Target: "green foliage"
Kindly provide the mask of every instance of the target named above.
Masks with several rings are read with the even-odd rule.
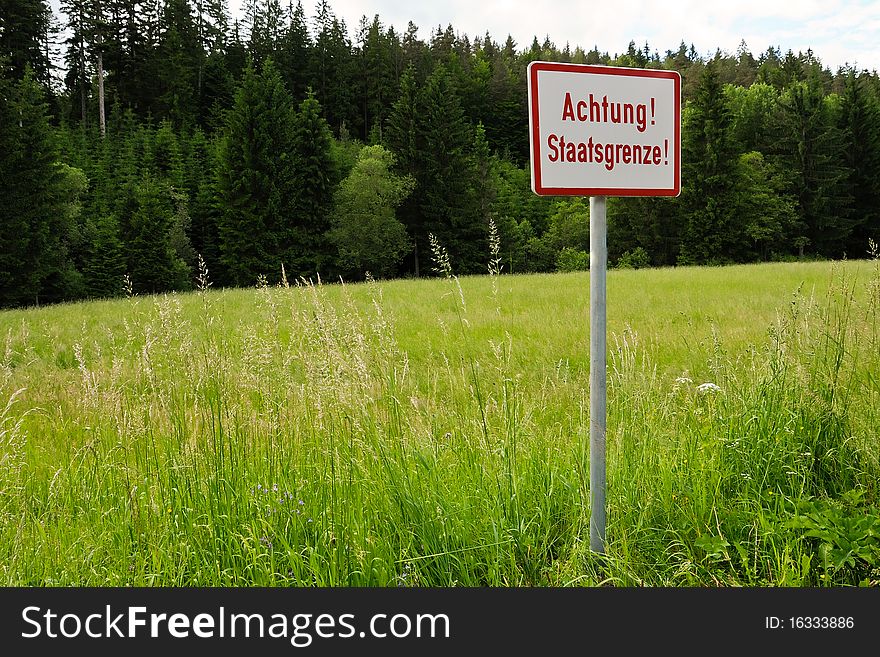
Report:
[[[816,546],[816,554],[824,572],[825,583],[830,584],[848,581],[870,581],[870,576],[880,572],[880,509],[870,506],[865,498],[865,490],[854,489],[843,493],[839,499],[808,499],[799,501],[794,515],[785,525],[790,528],[803,531],[803,535]]]
[[[650,257],[643,247],[637,247],[631,251],[624,252],[617,261],[616,267],[620,269],[636,269],[645,268],[650,266]]]
[[[429,253],[428,234],[433,234],[448,250],[458,272],[471,273],[484,270],[488,231],[487,216],[491,195],[488,149],[484,139],[480,142],[466,118],[449,73],[443,65],[437,65],[421,90],[416,86],[415,69],[409,68],[402,78],[400,95],[389,118],[388,141],[399,161],[399,172],[412,176],[416,184],[414,193],[401,209],[401,216],[414,243],[414,272],[419,274],[419,253]],[[474,154],[475,144],[482,155]]]
[[[68,184],[63,168],[56,162],[58,154],[54,138],[49,126],[43,91],[28,69],[21,81],[13,82],[0,74],[0,218],[0,244],[0,306],[40,303],[41,294],[47,290],[51,300],[57,300],[59,282],[52,283],[51,279],[62,277],[69,264],[64,242],[68,232],[69,206],[77,200],[68,196],[76,191]]]
[[[828,257],[842,257],[845,240],[850,236],[855,221],[850,210],[851,199],[847,185],[849,174],[843,154],[845,143],[837,126],[839,110],[836,99],[824,97],[818,80],[814,78],[809,81],[793,84],[780,96],[781,118],[779,144],[781,160],[791,176],[792,184],[791,191],[798,204],[799,231],[795,234],[819,254]]]
[[[198,38],[199,28],[191,11],[191,6],[189,0],[168,0],[164,3],[161,19],[163,28],[156,47],[156,56],[163,63],[158,68],[158,73],[160,92],[159,98],[164,115],[180,128],[194,125],[196,118],[196,98],[199,93],[200,77],[205,56]]]
[[[668,266],[676,263],[680,245],[682,230],[679,200],[660,197],[623,197],[608,199],[607,210],[607,236],[609,261],[615,262],[625,253],[641,248],[647,252],[655,265]]]
[[[751,242],[749,250],[745,249],[745,244],[741,245],[745,258],[767,260],[774,247],[786,244],[786,239],[797,232],[799,225],[795,200],[788,192],[787,180],[774,165],[768,164],[761,153],[752,151],[739,156],[737,179],[738,194],[735,209],[736,216],[744,223],[744,234]]]
[[[306,98],[310,84],[309,68],[306,64],[309,60],[312,45],[301,0],[297,0],[296,6],[289,18],[289,22],[286,30],[281,37],[277,57],[279,66],[287,88],[295,101],[300,101]]]
[[[440,64],[427,80],[421,99],[416,125],[421,141],[417,146],[418,163],[413,174],[417,184],[415,195],[418,199],[422,230],[413,235],[416,241],[426,245],[427,233],[433,233],[448,250],[458,273],[473,273],[484,270],[487,250],[488,226],[481,223],[476,211],[471,183],[475,176],[474,162],[471,156],[473,141],[473,129],[467,121],[447,70]]]
[[[552,213],[549,217],[549,228],[544,236],[545,240],[552,249],[559,251],[566,247],[588,252],[590,247],[589,230],[589,200],[582,198],[574,198],[569,200],[560,200],[555,203]]]
[[[75,299],[88,292],[83,276],[95,254],[85,235],[103,233],[111,263],[117,261],[109,224],[115,224],[126,263],[139,185],[147,178],[169,189],[175,257],[194,268],[196,252],[202,255],[218,284],[251,285],[262,275],[274,283],[284,265],[291,277],[351,273],[330,236],[334,192],[353,169],[362,143],[387,147],[396,155],[395,175],[411,176],[416,186],[395,211],[414,247],[396,269],[399,274],[421,274],[431,232],[447,247],[458,273],[484,272],[490,218],[501,237],[500,257],[506,272],[553,271],[561,248],[587,249],[582,239],[560,224],[555,200],[530,192],[525,66],[534,59],[678,70],[683,76],[683,190],[680,198],[609,198],[608,261],[616,263],[643,248],[654,266],[863,256],[869,239],[880,240],[880,157],[877,74],[845,68],[833,73],[811,52],[784,52],[772,47],[754,56],[743,42],[735,52],[702,56],[684,41],[664,54],[631,41],[619,54],[555,46],[549,36],[518,49],[512,37],[497,43],[488,32],[473,39],[439,26],[424,40],[413,23],[400,33],[376,15],[349,29],[325,0],[307,17],[301,2],[247,1],[244,24],[230,18],[222,0],[172,0],[160,3],[60,1],[65,70],[63,89],[52,83],[48,44],[58,37],[52,13],[44,0],[7,0],[0,30],[0,58],[8,78],[4,102],[17,102],[28,65],[44,96],[30,95],[23,105],[41,105],[48,131],[31,121],[32,143],[54,142],[53,161],[84,172],[90,186],[79,194],[63,181],[71,171],[57,168],[59,187],[22,181],[2,203],[22,206],[6,224],[0,278],[6,277],[3,305]],[[30,180],[44,180],[39,157],[19,167],[10,163],[22,150],[11,142],[17,117],[5,112],[3,170],[29,172]],[[101,54],[107,114],[106,137],[98,132],[97,55]],[[237,87],[249,87],[247,110],[235,98]],[[94,295],[114,287],[96,283]],[[302,110],[312,88],[315,102]],[[392,252],[400,233],[389,234]],[[48,118],[47,98],[57,118]]]
[[[570,247],[564,247],[558,253],[556,257],[556,270],[560,272],[564,272],[585,271],[589,269],[590,260],[588,252]]]
[[[395,217],[394,210],[412,190],[414,181],[410,178],[396,176],[392,172],[394,155],[380,146],[364,146],[360,152],[358,160],[349,176],[341,183],[335,194],[331,238],[338,249],[340,266],[360,277],[369,272],[375,277],[386,277],[394,274],[401,258],[412,248],[404,226]]]
[[[44,42],[50,31],[52,16],[50,5],[44,0],[4,0],[2,7],[2,22],[0,22],[0,61],[4,67],[9,66],[11,75],[15,80],[24,78],[28,69],[32,71],[32,78],[48,86],[52,66]]]
[[[710,62],[704,69],[694,98],[687,106],[683,116],[681,210],[685,224],[678,260],[682,264],[702,264],[735,261],[740,240],[740,225],[735,216],[737,155],[731,131],[731,117],[715,65]]]
[[[294,246],[293,234],[296,218],[302,207],[299,200],[300,189],[296,188],[297,168],[301,164],[296,155],[299,145],[294,130],[304,130],[274,65],[268,60],[260,74],[248,67],[236,96],[234,108],[228,113],[225,132],[220,143],[217,176],[217,188],[223,208],[219,221],[219,231],[221,258],[228,282],[237,285],[254,285],[261,274],[277,281],[280,276],[284,258],[289,257]],[[318,200],[326,189],[321,180],[316,179]]]
[[[728,85],[723,90],[729,107],[732,121],[731,132],[740,152],[757,151],[767,155],[774,152],[778,137],[779,111],[779,91],[772,86],[764,83],[757,82],[748,87]]]
[[[189,269],[177,250],[181,248],[181,228],[179,224],[181,197],[166,184],[147,177],[136,188],[135,197],[136,207],[130,219],[126,236],[127,269],[135,292],[156,293],[189,287]],[[112,248],[112,224],[95,229],[106,231],[104,238]],[[112,264],[104,266],[104,272],[112,273]]]
[[[838,121],[844,143],[842,151],[843,163],[848,170],[848,176],[844,185],[853,198],[850,208],[853,223],[852,230],[846,241],[846,253],[851,257],[860,257],[866,254],[868,239],[880,237],[880,178],[877,174],[880,169],[880,103],[878,99],[877,88],[865,74],[857,76],[851,69],[845,80],[845,86],[840,102]]]
[[[48,301],[55,302],[80,298],[84,295],[80,255],[88,240],[84,241],[82,209],[82,200],[89,187],[89,182],[84,171],[59,162],[56,167],[58,175],[57,196],[54,200],[59,213],[53,222],[51,242],[48,248],[56,252],[56,266],[49,274],[43,284],[43,297]]]
[[[83,268],[85,292],[87,296],[94,298],[108,298],[120,295],[123,290],[123,278],[126,273],[125,249],[119,234],[118,223],[113,215],[100,216],[86,225],[84,231],[87,241],[85,249],[85,263]]]
[[[285,255],[284,260],[290,274],[312,279],[317,273],[327,278],[333,268],[332,246],[328,237],[334,190],[337,184],[337,163],[333,157],[333,140],[328,124],[321,115],[321,108],[315,97],[309,96],[300,105],[294,126],[291,156],[293,165],[290,193],[295,194],[293,213],[286,216],[282,212],[276,217],[278,233],[281,237]]]

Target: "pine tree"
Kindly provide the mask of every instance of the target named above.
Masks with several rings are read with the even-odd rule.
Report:
[[[359,76],[361,84],[360,105],[362,135],[365,139],[372,129],[378,130],[378,139],[382,141],[382,132],[391,100],[396,89],[390,62],[388,40],[377,15],[368,25],[364,16],[360,30],[360,41]]]
[[[348,38],[344,21],[334,16],[327,0],[320,0],[316,9],[315,24],[315,41],[313,51],[313,76],[316,98],[324,111],[326,120],[336,134],[340,134],[344,125],[355,125],[358,118],[354,93],[356,87],[351,44]]]
[[[86,295],[92,298],[104,298],[117,296],[122,292],[123,278],[126,272],[126,263],[123,244],[119,234],[119,226],[114,215],[98,215],[94,220],[89,222],[86,227],[87,249],[83,270]]]
[[[731,117],[714,64],[710,61],[703,71],[694,99],[688,104],[683,118],[682,169],[682,184],[681,206],[685,222],[678,262],[685,264],[719,263],[736,259],[736,246],[741,243],[741,231],[734,216],[736,175],[738,156],[731,133]]]
[[[21,81],[14,82],[3,75],[5,63],[0,58],[0,218],[0,297],[0,305],[39,304],[45,281],[65,265],[66,254],[58,247],[59,217],[64,211],[61,173],[57,165],[57,149],[49,125],[43,89],[27,66]]]
[[[162,21],[163,31],[157,44],[158,74],[162,115],[169,117],[178,129],[187,128],[193,125],[196,117],[195,100],[197,96],[198,76],[205,58],[198,36],[198,27],[192,13],[188,0],[167,0],[162,13]]]
[[[158,180],[165,182],[174,189],[183,190],[185,183],[185,170],[179,141],[177,135],[169,121],[163,121],[157,130],[148,132],[143,164],[143,169]]]
[[[224,135],[220,143],[217,176],[217,188],[224,207],[219,226],[221,257],[228,282],[235,285],[253,285],[262,274],[276,281],[280,276],[283,259],[293,247],[291,226],[300,208],[297,189],[294,185],[297,144],[294,138],[294,127],[298,121],[290,98],[271,60],[267,60],[259,74],[249,65],[246,69],[232,109],[228,114]]]
[[[102,139],[106,136],[105,60],[106,51],[110,48],[107,37],[111,32],[111,28],[106,18],[106,9],[104,0],[88,0],[87,10],[86,33],[90,53],[95,57],[98,103],[98,125]]]
[[[154,293],[185,288],[188,281],[188,274],[185,264],[176,253],[172,242],[176,199],[167,183],[158,181],[147,175],[137,187],[135,194],[136,207],[130,219],[125,247],[127,258],[127,267],[134,290],[139,293]]]
[[[287,225],[291,227],[287,261],[290,262],[290,270],[308,278],[317,272],[326,278],[334,258],[334,251],[327,234],[330,228],[330,214],[333,204],[333,194],[337,181],[336,164],[332,156],[333,139],[326,121],[322,118],[320,105],[314,97],[308,96],[300,105],[295,126],[293,155],[295,166],[296,213],[290,217],[284,217],[278,231],[282,233]]]
[[[206,131],[213,133],[221,129],[223,125],[223,113],[232,105],[235,91],[235,82],[227,66],[227,57],[221,52],[211,52],[205,61],[201,78],[201,90],[198,96],[197,118],[199,126]]]
[[[309,65],[311,54],[311,41],[301,0],[297,0],[295,9],[291,2],[288,8],[288,24],[279,44],[278,63],[287,88],[295,102],[299,102],[306,97],[310,79]]]
[[[0,6],[0,60],[6,59],[13,78],[20,79],[24,77],[26,69],[30,67],[34,79],[40,81],[48,90],[51,74],[51,62],[43,46],[44,41],[49,30],[52,15],[48,3],[44,0],[3,0]]]
[[[404,72],[401,78],[399,95],[392,108],[386,132],[387,143],[396,156],[396,171],[414,179],[417,185],[423,174],[423,168],[420,155],[423,151],[418,123],[421,110],[420,94],[416,83],[414,67],[409,66]],[[420,242],[423,244],[421,254],[428,254],[423,218],[419,208],[418,192],[405,198],[397,214],[405,226],[414,246],[411,270],[416,276],[420,276]]]
[[[90,88],[91,62],[87,52],[88,18],[88,0],[62,0],[61,5],[62,11],[67,14],[66,26],[68,35],[65,41],[67,48],[64,59],[67,70],[65,78],[65,84],[71,99],[77,99],[77,103],[72,103],[70,117],[76,116],[84,127],[88,121],[88,108]]]
[[[244,0],[244,25],[248,34],[248,52],[255,66],[260,67],[267,58],[275,56],[281,38],[283,19],[281,7],[279,0]]]
[[[498,181],[493,166],[493,158],[483,125],[481,123],[476,126],[472,148],[473,166],[473,177],[470,184],[470,190],[476,221],[485,228],[487,236],[490,219],[494,221],[494,213],[492,208],[497,192]],[[482,239],[477,246],[488,245]],[[475,254],[475,258],[479,260],[480,254]]]
[[[824,97],[820,81],[814,77],[808,81],[793,83],[781,96],[777,145],[780,161],[789,173],[792,184],[790,192],[797,198],[801,230],[795,237],[797,248],[807,247],[812,251],[827,257],[841,257],[855,222],[850,210],[851,200],[847,184],[850,173],[845,165],[844,144],[834,103]]]
[[[225,49],[226,69],[235,81],[239,81],[241,78],[247,66],[248,57],[247,50],[241,36],[239,23],[237,19],[233,21],[233,25],[231,37]]]
[[[846,244],[846,253],[855,257],[864,255],[868,247],[868,239],[880,240],[880,106],[877,95],[867,84],[866,76],[858,76],[851,69],[846,76],[840,111],[839,126],[844,143],[842,148],[843,162],[849,171],[847,182],[852,198],[850,214],[854,225]]]
[[[417,130],[423,138],[417,156],[420,161],[418,183],[419,210],[423,219],[424,233],[412,236],[427,250],[427,233],[433,233],[447,249],[458,273],[474,273],[483,271],[487,252],[486,244],[487,236],[486,227],[481,225],[474,208],[471,184],[475,174],[471,151],[473,140],[473,130],[466,120],[458,97],[444,66],[439,65],[426,83],[421,111],[418,116]]]
[[[221,209],[218,199],[215,177],[211,174],[215,167],[216,156],[215,145],[208,140],[202,131],[197,130],[190,139],[185,169],[186,175],[186,187],[189,199],[190,219],[189,241],[194,252],[201,255],[211,272],[221,272],[218,226]]]

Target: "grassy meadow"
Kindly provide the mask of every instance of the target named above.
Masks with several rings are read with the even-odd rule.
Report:
[[[0,312],[0,581],[3,585],[346,586],[826,586],[880,585],[880,260],[614,271],[608,272],[608,468],[607,555],[589,553],[588,340],[589,274],[510,275],[332,285],[290,285],[127,299]]]

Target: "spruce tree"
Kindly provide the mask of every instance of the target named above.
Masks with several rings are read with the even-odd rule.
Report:
[[[178,210],[175,206],[175,197],[167,183],[156,180],[148,174],[137,187],[135,193],[136,207],[129,221],[128,232],[125,248],[127,257],[127,267],[134,290],[139,293],[155,293],[186,288],[188,280],[188,274],[185,264],[177,254],[172,240],[175,214]]]
[[[336,134],[340,135],[343,125],[355,125],[358,118],[354,94],[356,87],[354,63],[351,55],[352,50],[344,21],[334,15],[327,0],[319,0],[315,18],[315,38],[313,51],[313,76],[316,97],[325,114],[326,120]]]
[[[421,111],[421,98],[416,80],[414,67],[409,66],[401,76],[399,95],[392,107],[386,131],[386,141],[396,156],[395,172],[412,177],[416,182],[417,188],[422,176],[423,168],[420,153],[422,152],[421,137],[418,124]],[[408,233],[413,242],[412,264],[410,269],[416,276],[420,275],[420,254],[428,255],[424,219],[420,211],[417,191],[406,198],[402,203],[398,211],[398,216],[406,227]]]
[[[66,26],[67,30],[67,37],[65,41],[67,48],[64,59],[67,70],[65,77],[65,84],[71,99],[71,104],[68,116],[72,119],[76,118],[84,127],[88,122],[91,64],[87,49],[88,17],[88,0],[61,0],[61,9],[67,16]]]
[[[428,233],[433,233],[446,248],[453,261],[453,267],[460,273],[474,273],[483,271],[488,251],[486,247],[487,234],[486,227],[481,225],[474,206],[471,182],[476,175],[471,152],[474,131],[466,119],[445,67],[440,64],[426,83],[421,111],[418,116],[417,131],[423,136],[417,156],[420,161],[418,183],[419,210],[423,218],[424,233],[413,236],[427,249]]]
[[[866,76],[858,76],[851,69],[846,77],[840,112],[839,126],[844,143],[842,151],[845,165],[849,171],[847,183],[852,199],[850,214],[854,225],[846,243],[846,253],[852,257],[864,256],[868,248],[868,239],[880,240],[880,106],[877,95],[867,84]]]
[[[211,133],[222,131],[224,119],[223,114],[232,105],[236,86],[232,75],[227,67],[227,57],[221,52],[212,52],[207,57],[202,70],[200,90],[197,100],[197,116],[199,127]]]
[[[58,250],[59,218],[63,210],[60,202],[63,198],[61,174],[57,165],[57,149],[49,126],[42,88],[28,67],[22,80],[15,83],[0,72],[0,219],[0,305],[39,304],[44,281],[64,266],[66,254]],[[0,68],[5,68],[5,63],[0,58]]]
[[[198,92],[197,88],[200,83],[198,76],[206,56],[199,41],[198,28],[188,0],[166,0],[161,19],[163,30],[159,38],[156,51],[158,67],[157,73],[159,82],[160,110],[163,116],[168,116],[178,129],[191,127],[195,122],[197,113],[195,103]]]
[[[834,102],[824,96],[820,81],[814,76],[807,81],[793,83],[780,97],[780,117],[778,145],[779,160],[788,171],[791,182],[790,192],[797,198],[801,229],[791,245],[799,248],[806,247],[811,251],[826,257],[842,257],[855,222],[851,212],[851,198],[848,187],[850,172],[846,165],[844,145]]]
[[[309,63],[310,59],[311,41],[301,0],[298,0],[294,9],[291,1],[288,8],[288,23],[278,47],[278,63],[287,88],[295,102],[299,102],[306,97],[310,79]]]
[[[738,158],[731,132],[731,118],[714,63],[709,62],[703,72],[693,100],[688,104],[683,118],[682,167],[682,192],[680,200],[685,224],[678,261],[683,264],[719,263],[735,259],[736,246],[741,240],[741,232],[734,214],[736,174]]]
[[[209,141],[201,130],[196,130],[188,142],[185,169],[185,188],[187,193],[190,211],[190,227],[188,235],[189,241],[194,252],[201,255],[211,272],[221,272],[220,262],[218,226],[219,207],[217,202],[215,180],[211,173],[215,167],[216,156],[215,145]]]
[[[362,135],[365,139],[372,130],[376,130],[378,139],[382,141],[382,133],[389,108],[396,89],[390,58],[390,44],[377,15],[368,25],[364,16],[360,32],[360,41],[359,76],[361,85],[360,98],[360,122],[362,126]]]
[[[90,298],[104,298],[117,296],[122,292],[123,278],[126,272],[126,263],[123,244],[120,238],[118,223],[114,215],[99,215],[86,225],[87,250],[83,269],[85,292]]]
[[[283,259],[293,248],[292,225],[300,208],[297,196],[299,192],[294,183],[297,146],[294,135],[297,116],[293,109],[291,100],[271,60],[267,60],[259,74],[249,65],[246,69],[232,109],[227,116],[226,127],[220,143],[217,173],[217,189],[224,209],[219,222],[220,251],[227,282],[236,285],[254,285],[261,274],[276,281],[280,276]],[[303,184],[313,185],[312,180],[305,180]]]
[[[328,237],[334,190],[338,181],[335,161],[333,157],[333,139],[326,121],[322,117],[319,102],[312,96],[308,96],[300,105],[295,125],[293,158],[294,166],[294,192],[296,196],[296,213],[292,216],[280,217],[279,234],[286,234],[287,258],[292,271],[309,278],[319,273],[326,278],[334,261],[334,249]]]
[[[0,8],[0,59],[6,58],[13,79],[22,79],[28,66],[32,71],[32,76],[48,89],[50,80],[51,64],[48,55],[43,47],[43,43],[50,28],[52,13],[46,0],[3,0]]]

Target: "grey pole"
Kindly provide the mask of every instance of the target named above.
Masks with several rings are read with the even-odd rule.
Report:
[[[590,490],[591,494],[590,549],[598,553],[604,553],[606,517],[605,499],[606,485],[606,279],[607,257],[606,230],[606,197],[593,195],[590,199]]]

